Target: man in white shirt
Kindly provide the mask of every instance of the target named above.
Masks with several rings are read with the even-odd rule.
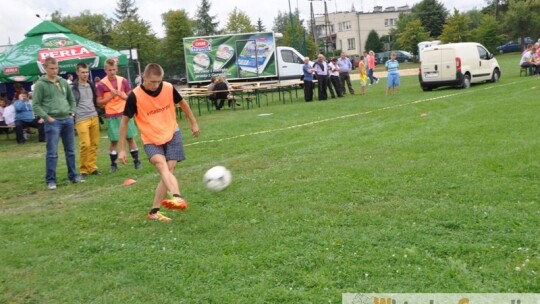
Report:
[[[15,117],[16,113],[14,105],[12,103],[4,109],[4,114],[3,112],[4,118],[4,120],[7,126],[14,127],[15,127]]]
[[[332,98],[335,98],[334,94],[332,91],[332,85],[336,95],[339,97],[343,97],[344,90],[340,79],[340,68],[338,64],[338,59],[333,57],[331,61],[328,65],[330,74],[330,81],[331,85],[329,87],[330,90],[332,95]]]

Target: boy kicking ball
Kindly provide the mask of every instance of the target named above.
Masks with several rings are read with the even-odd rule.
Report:
[[[388,82],[386,92],[386,96],[388,96],[389,95],[391,90],[393,90],[393,95],[397,95],[398,90],[398,86],[400,85],[399,67],[399,63],[396,59],[396,54],[397,53],[393,52],[391,53],[391,57],[385,64],[386,69],[388,72],[388,76],[387,80]]]
[[[177,162],[185,159],[181,132],[178,126],[176,114],[177,103],[190,121],[192,135],[197,137],[200,133],[198,124],[188,104],[170,83],[162,81],[164,72],[160,65],[152,63],[147,65],[144,71],[142,85],[134,89],[128,96],[120,127],[120,138],[125,138],[130,118],[134,118],[141,134],[141,138],[144,144],[144,149],[151,163],[157,170],[160,176],[160,180],[155,191],[152,207],[147,216],[149,220],[156,220],[164,222],[172,220],[160,212],[161,206],[171,209],[183,210],[187,208],[187,202],[182,198],[178,183],[174,173]],[[119,149],[118,160],[122,165],[126,163],[125,141],[119,141]],[[167,193],[173,194],[171,198],[167,199]]]

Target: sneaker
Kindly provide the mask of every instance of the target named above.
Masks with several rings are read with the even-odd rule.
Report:
[[[98,176],[96,175],[101,175],[101,172],[98,170],[96,170],[91,173],[89,174],[91,175]]]
[[[378,84],[379,83],[379,79],[377,79],[375,83]]]
[[[47,186],[48,189],[51,190],[55,190],[57,187],[55,183],[48,183]]]
[[[182,198],[180,197],[174,197],[170,199],[166,199],[162,201],[162,204],[165,208],[170,209],[185,210],[188,206],[187,202]]]
[[[71,183],[78,183],[85,182],[84,178],[80,175],[77,175],[77,176],[72,179],[71,178]]]
[[[150,220],[155,220],[163,222],[167,222],[171,221],[171,218],[167,217],[160,212],[158,210],[158,212],[153,214],[149,213],[148,212],[147,218]]]
[[[142,168],[142,164],[140,160],[136,160],[135,162],[134,160],[134,166],[136,170],[140,169]]]
[[[110,172],[113,173],[117,171],[117,166],[118,165],[114,164],[110,166]]]

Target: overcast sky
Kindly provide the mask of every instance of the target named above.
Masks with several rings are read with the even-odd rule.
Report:
[[[0,46],[10,43],[14,44],[24,39],[24,34],[42,21],[36,17],[37,13],[44,19],[50,19],[50,14],[57,10],[63,15],[78,16],[83,9],[95,14],[103,14],[113,18],[117,0],[84,0],[80,1],[58,0],[3,0],[0,12]],[[210,15],[216,15],[220,23],[218,27],[222,28],[225,24],[229,13],[236,7],[248,14],[254,24],[260,18],[267,30],[271,30],[273,23],[278,11],[289,12],[289,2],[293,11],[297,6],[302,18],[308,20],[310,16],[310,0],[223,0],[219,1],[211,0]],[[161,14],[169,10],[185,9],[193,18],[201,1],[197,0],[135,0],[140,17],[151,24],[154,31],[159,37],[163,37]],[[375,5],[386,7],[407,5],[411,7],[421,0],[326,0],[329,12],[350,10],[353,4],[357,11],[372,12]],[[451,13],[454,7],[463,12],[476,8],[480,9],[486,5],[486,0],[440,0]],[[313,0],[314,14],[324,14],[324,1]]]

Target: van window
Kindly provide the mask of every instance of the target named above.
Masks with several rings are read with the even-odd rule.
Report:
[[[487,60],[489,59],[489,54],[486,49],[480,46],[477,46],[477,48],[479,55],[480,59]]]
[[[290,50],[281,50],[281,55],[284,62],[293,63],[298,63],[303,64],[303,59],[302,59],[293,52]]]

